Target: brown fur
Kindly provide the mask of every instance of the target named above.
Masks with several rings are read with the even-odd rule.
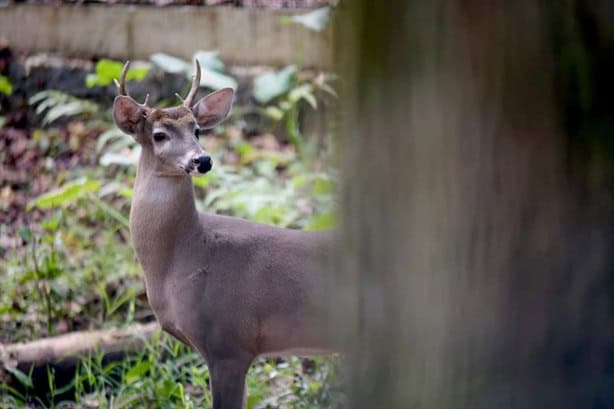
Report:
[[[191,111],[184,107],[165,109],[149,109],[140,117],[145,124],[123,123],[117,119],[135,117],[133,110],[144,109],[136,103],[132,106],[119,96],[114,105],[114,116],[119,127],[125,130],[138,130],[132,134],[144,145],[138,167],[130,216],[130,227],[134,248],[144,272],[149,302],[164,330],[193,347],[203,355],[210,369],[214,409],[241,409],[245,403],[245,376],[251,362],[256,356],[323,351],[329,348],[320,335],[317,296],[317,286],[322,280],[316,263],[324,257],[331,246],[332,236],[328,233],[305,232],[278,228],[229,217],[198,213],[195,206],[191,179],[184,169],[189,158],[204,154],[193,135],[193,128],[196,121],[203,127],[210,127],[224,119],[230,108],[233,93],[226,91],[212,94],[214,98],[204,97]],[[154,142],[151,135],[161,124],[172,125],[173,133],[163,142]]]

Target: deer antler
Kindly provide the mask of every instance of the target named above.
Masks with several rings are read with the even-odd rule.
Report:
[[[129,68],[131,62],[128,59],[124,65],[120,76],[119,83],[116,79],[115,82],[119,89],[119,95],[126,96],[130,97],[126,85],[126,78]],[[149,100],[149,94],[147,94],[144,101],[141,105],[142,107],[147,108],[148,98]]]
[[[196,69],[195,74],[192,79],[192,85],[190,90],[187,96],[183,102],[183,106],[188,107],[186,108],[191,108],[194,97],[200,85],[201,73],[201,68],[198,59],[195,59],[195,63]]]

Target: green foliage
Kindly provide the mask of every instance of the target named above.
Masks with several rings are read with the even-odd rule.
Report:
[[[107,86],[115,80],[119,79],[124,65],[120,62],[106,59],[102,59],[96,64],[95,73],[89,74],[86,78],[86,86],[90,88],[96,86]],[[143,80],[149,72],[149,67],[140,67],[138,68],[130,68],[126,75],[126,80]]]
[[[60,119],[78,116],[91,116],[99,112],[99,108],[97,104],[89,100],[81,99],[59,91],[53,90],[38,92],[29,99],[29,104],[36,107],[35,111],[37,115],[42,115],[43,121],[43,125],[48,125]]]
[[[254,79],[254,96],[258,102],[265,104],[277,97],[290,91],[291,88],[297,84],[297,67],[294,65],[290,65],[276,72],[265,73],[261,74]]]
[[[101,155],[99,161],[100,165],[107,167],[112,165],[131,166],[135,165],[140,154],[140,147],[136,142],[132,136],[125,134],[115,127],[113,127],[101,134],[97,140],[96,149],[97,153]]]
[[[299,114],[300,102],[305,101],[313,110],[318,108],[317,98],[316,94],[321,91],[336,97],[336,93],[328,83],[336,78],[331,75],[321,74],[308,80],[300,80],[296,66],[290,65],[277,72],[263,73],[254,79],[254,96],[258,102],[263,104],[272,103],[261,110],[261,113],[275,123],[282,123],[289,141],[302,153],[304,140],[299,125]]]
[[[337,227],[337,220],[335,212],[329,212],[312,216],[309,220],[309,222],[305,228],[305,230],[309,231],[313,231],[332,230]]]
[[[262,223],[273,224],[285,227],[304,228],[309,224],[309,220],[304,217],[304,211],[300,211],[299,205],[313,209],[316,213],[329,211],[333,205],[333,194],[332,190],[323,189],[321,185],[330,182],[324,175],[311,172],[305,168],[295,169],[296,176],[288,179],[278,178],[276,172],[277,162],[273,159],[261,159],[254,162],[248,167],[235,168],[226,166],[216,166],[208,178],[206,184],[210,189],[200,207],[207,210],[225,214],[230,214],[249,219]]]
[[[67,183],[59,188],[38,197],[28,204],[28,211],[35,207],[46,209],[57,207],[64,207],[74,203],[78,199],[89,193],[98,191],[100,187],[100,182],[83,177],[71,182]]]
[[[194,54],[193,59],[198,59],[201,66],[201,80],[200,85],[215,90],[227,87],[237,89],[237,81],[232,77],[223,73],[224,65],[220,59],[218,51],[198,51]],[[171,73],[180,73],[186,75],[187,78],[191,78],[194,73],[194,68],[192,63],[163,53],[155,53],[150,58],[151,61],[165,71]]]
[[[10,81],[6,76],[0,75],[0,94],[3,94],[8,96],[12,95],[13,89],[12,83]]]

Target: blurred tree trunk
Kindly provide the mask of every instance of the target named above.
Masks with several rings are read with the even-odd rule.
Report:
[[[604,1],[503,1],[481,2],[469,0],[409,1],[342,1],[338,33],[339,68],[345,83],[342,135],[343,182],[341,221],[341,250],[335,274],[331,273],[331,330],[348,346],[350,408],[614,408],[614,316],[612,171],[614,124],[612,89],[612,8]]]

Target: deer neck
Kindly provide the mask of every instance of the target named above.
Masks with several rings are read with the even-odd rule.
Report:
[[[177,270],[177,263],[181,262],[183,250],[190,247],[186,241],[196,237],[199,229],[199,220],[194,201],[194,191],[191,178],[178,176],[162,176],[156,173],[156,161],[152,152],[144,148],[138,164],[130,215],[130,228],[133,244],[139,261],[143,269],[148,287],[154,282],[163,282],[172,272]]]

